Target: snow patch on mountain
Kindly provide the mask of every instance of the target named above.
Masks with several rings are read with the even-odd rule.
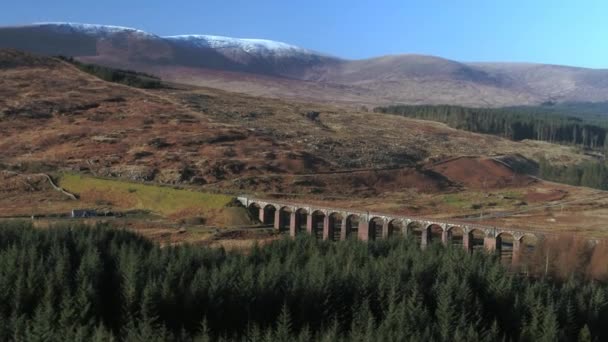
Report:
[[[328,57],[335,58],[330,55],[307,49],[281,42],[263,39],[254,39],[236,38],[213,35],[201,35],[197,34],[168,36],[163,37],[134,28],[110,25],[91,24],[70,22],[40,22],[23,26],[24,27],[38,27],[52,30],[63,33],[80,33],[95,37],[99,37],[103,38],[110,37],[116,34],[127,33],[135,34],[150,39],[157,39],[199,48],[206,48],[218,50],[239,50],[252,55],[275,58],[278,57],[302,57],[307,58]]]
[[[79,23],[65,22],[39,22],[31,26],[48,27],[69,32],[81,32],[90,35],[101,36],[122,33],[134,33],[147,36],[155,36],[144,31],[134,28],[110,25],[103,25]]]
[[[248,53],[255,54],[268,54],[282,56],[296,54],[317,54],[316,52],[281,42],[262,39],[254,39],[234,38],[221,36],[207,35],[178,35],[176,36],[167,36],[163,38],[173,41],[188,44],[198,47],[217,49],[240,49]]]

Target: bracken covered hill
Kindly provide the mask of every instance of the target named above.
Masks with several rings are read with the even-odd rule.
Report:
[[[260,183],[246,177],[323,173],[356,169],[414,168],[428,162],[462,155],[481,156],[519,153],[530,160],[546,154],[552,160],[564,163],[574,162],[582,158],[569,148],[534,142],[514,142],[499,138],[455,130],[440,124],[374,113],[352,111],[335,107],[251,97],[207,88],[196,88],[174,85],[163,89],[143,90],[103,81],[61,60],[39,57],[4,49],[0,54],[0,144],[2,163],[12,165],[33,165],[54,169],[85,170],[97,175],[174,184],[211,184],[219,182],[240,188],[281,190],[282,180]]]
[[[0,168],[9,171],[1,176],[0,216],[65,213],[76,206],[116,210],[146,209],[174,220],[202,217],[210,224],[228,225],[246,221],[243,210],[233,217],[231,208],[209,211],[190,202],[188,193],[178,200],[158,185],[166,184],[209,192],[254,194],[261,197],[282,196],[291,200],[364,210],[455,219],[475,219],[483,212],[486,224],[504,224],[526,229],[546,229],[549,221],[554,229],[571,231],[582,225],[600,235],[607,200],[602,192],[544,182],[533,177],[516,173],[509,165],[527,165],[530,170],[542,156],[555,164],[578,163],[587,158],[570,147],[531,141],[515,142],[497,137],[456,130],[439,123],[323,105],[246,96],[214,89],[170,84],[157,89],[141,89],[104,81],[63,60],[36,56],[12,50],[0,50]],[[76,203],[51,188],[42,173],[58,176],[60,184],[80,196]],[[144,204],[141,198],[156,204],[155,195],[167,205],[157,210]],[[180,241],[197,237],[171,230],[172,237]],[[127,182],[146,182],[153,186],[145,191]],[[152,223],[146,219],[142,224],[147,227]]]

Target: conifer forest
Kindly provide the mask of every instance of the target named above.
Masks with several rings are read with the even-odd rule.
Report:
[[[608,341],[608,285],[576,274],[562,280],[547,276],[512,272],[495,257],[482,252],[468,253],[461,248],[433,245],[422,251],[412,239],[397,238],[366,243],[361,241],[325,242],[309,238],[283,239],[242,252],[231,252],[199,246],[183,245],[163,248],[131,232],[103,227],[66,226],[35,230],[28,223],[1,223],[0,239],[0,340],[31,341],[401,341]]]

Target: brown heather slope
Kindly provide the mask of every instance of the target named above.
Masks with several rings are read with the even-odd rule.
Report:
[[[470,189],[497,189],[517,186],[524,187],[538,181],[530,176],[516,173],[509,167],[491,158],[466,157],[462,157],[435,164],[429,167],[430,169],[443,175],[453,181],[463,185]]]
[[[531,160],[546,155],[551,161],[566,163],[579,161],[582,157],[569,148],[536,142],[514,142],[496,137],[455,130],[441,124],[373,113],[359,112],[328,106],[251,97],[211,89],[177,86],[168,89],[145,90],[104,82],[63,62],[3,50],[0,54],[0,65],[8,65],[0,70],[0,146],[2,162],[10,164],[47,164],[52,167],[91,171],[92,174],[166,183],[206,184],[257,176],[315,173],[354,169],[377,169],[414,166],[429,161],[464,155],[478,156],[520,153]],[[248,188],[247,182],[236,182],[244,190]]]
[[[212,89],[173,85],[167,89],[145,90],[104,82],[61,61],[10,51],[0,51],[0,161],[4,167],[26,173],[70,171],[142,182],[174,184],[199,190],[287,197],[293,200],[326,203],[336,206],[429,216],[470,219],[484,211],[484,220],[534,227],[542,230],[552,218],[551,226],[561,229],[556,215],[547,218],[548,205],[565,204],[564,217],[578,216],[596,232],[602,231],[597,218],[602,216],[603,192],[554,184],[515,174],[505,165],[491,160],[491,156],[517,155],[532,160],[543,156],[555,163],[569,164],[588,158],[567,147],[532,141],[514,142],[496,137],[455,130],[442,124],[323,105],[253,97]],[[0,207],[7,208],[19,199],[21,214],[64,211],[73,205],[41,183],[39,189],[17,188],[0,199]],[[518,221],[510,217],[492,217],[490,213],[511,212],[526,218]],[[86,206],[95,206],[95,198],[88,198]],[[575,229],[569,220],[562,229]],[[2,181],[12,185],[12,176]],[[579,212],[568,211],[570,207],[583,210]],[[38,208],[26,208],[37,203]]]
[[[297,149],[287,148],[267,134],[259,134],[245,128],[213,121],[208,115],[192,110],[178,103],[163,92],[149,92],[102,81],[60,61],[45,59],[45,63],[0,69],[0,146],[2,160],[8,164],[35,163],[77,170],[89,169],[98,174],[119,176],[136,180],[154,180],[170,183],[186,182],[201,183],[229,177],[231,173],[251,173],[282,170],[282,166],[301,172],[301,165],[307,164],[307,170],[314,170],[322,162]],[[280,159],[289,154],[290,163],[283,165],[247,157],[261,150],[273,150]],[[4,52],[0,56],[0,65],[6,65],[10,61],[30,58],[30,56]]]

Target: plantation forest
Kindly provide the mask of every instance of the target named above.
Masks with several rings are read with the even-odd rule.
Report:
[[[509,139],[518,141],[526,139],[538,140],[561,144],[579,145],[591,149],[605,149],[607,142],[608,122],[599,115],[587,114],[571,114],[577,112],[577,107],[560,107],[556,109],[539,106],[533,107],[476,108],[447,105],[396,105],[392,106],[375,108],[374,111],[378,113],[398,115],[418,119],[442,122],[453,128],[480,133],[498,135]],[[593,110],[604,110],[604,106],[599,108]],[[585,113],[586,106],[581,112]]]
[[[430,105],[400,105],[374,108],[377,113],[398,115],[412,118],[442,122],[454,128],[480,133],[497,135],[513,140],[531,139],[581,147],[584,150],[594,151],[601,156],[600,158],[566,166],[554,165],[543,159],[539,161],[538,176],[547,180],[578,186],[585,186],[608,191],[608,166],[604,155],[608,150],[608,122],[602,114],[608,112],[607,103],[599,104],[559,104],[555,108],[542,106],[530,107],[483,108],[473,108],[445,105],[434,106]]]
[[[510,271],[497,257],[481,253],[468,254],[461,248],[433,245],[422,251],[412,239],[390,239],[366,243],[358,241],[328,242],[305,238],[295,240],[283,239],[243,252],[230,252],[198,246],[161,247],[131,232],[103,227],[65,226],[42,230],[32,228],[28,223],[0,223],[0,340],[33,341],[424,341],[608,341],[608,286],[600,281],[591,281],[578,274],[563,280],[545,275],[524,275]]]

